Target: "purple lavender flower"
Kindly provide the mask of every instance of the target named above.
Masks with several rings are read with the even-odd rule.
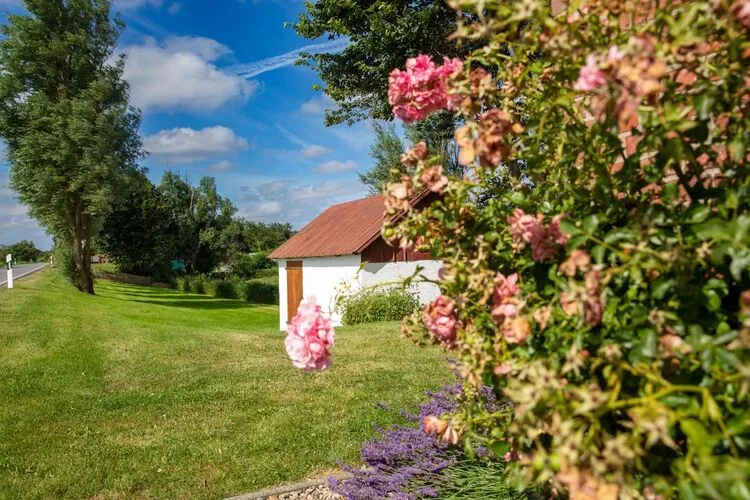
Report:
[[[341,467],[352,474],[353,478],[343,481],[329,478],[329,485],[333,491],[350,500],[390,499],[413,500],[438,496],[439,492],[433,485],[443,470],[456,464],[463,456],[459,450],[426,434],[418,425],[424,417],[431,415],[439,416],[457,411],[459,407],[457,400],[465,393],[460,383],[445,386],[438,391],[425,391],[428,400],[419,405],[417,415],[401,409],[401,414],[412,422],[411,426],[394,426],[387,430],[376,427],[377,435],[362,445],[361,456],[365,468]],[[483,388],[480,392],[480,397],[489,410],[502,407],[490,388]],[[482,457],[489,450],[477,450]],[[377,404],[384,410],[388,406]]]

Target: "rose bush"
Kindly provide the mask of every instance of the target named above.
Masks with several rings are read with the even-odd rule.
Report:
[[[431,252],[445,264],[440,283],[441,297],[405,322],[405,331],[419,342],[429,338],[452,350],[465,383],[478,387],[488,385],[515,405],[512,414],[467,406],[429,427],[460,436],[466,446],[482,444],[511,460],[511,469],[519,481],[545,483],[573,498],[750,498],[750,404],[750,211],[750,179],[747,166],[750,46],[749,0],[576,2],[564,13],[553,17],[545,1],[453,0],[448,2],[474,24],[460,24],[456,36],[486,44],[459,67],[442,70],[423,57],[392,73],[391,94],[395,114],[410,122],[439,109],[456,109],[463,123],[455,136],[469,174],[461,181],[442,179],[439,159],[420,149],[403,156],[411,174],[387,186],[385,238],[394,244]],[[424,210],[414,210],[408,200],[429,188],[443,196]]]

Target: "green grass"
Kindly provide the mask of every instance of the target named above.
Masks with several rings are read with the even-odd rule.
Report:
[[[52,269],[19,281],[15,290],[0,290],[0,309],[3,321],[0,337],[0,497],[216,498],[327,472],[341,459],[356,463],[361,442],[373,435],[372,422],[385,425],[398,419],[375,408],[374,403],[382,401],[395,408],[411,408],[421,399],[424,388],[436,388],[451,377],[440,350],[419,348],[399,337],[397,324],[391,323],[338,329],[332,370],[322,373],[306,373],[292,367],[283,348],[283,334],[277,331],[278,308],[159,289],[98,281],[96,297],[77,293]]]

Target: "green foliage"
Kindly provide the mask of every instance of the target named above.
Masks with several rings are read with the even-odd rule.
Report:
[[[337,307],[342,313],[342,322],[346,325],[352,325],[375,322],[400,320],[418,310],[420,306],[419,300],[415,293],[399,288],[377,289],[366,288],[358,291],[351,295],[344,298],[337,303]]]
[[[29,214],[53,235],[71,244],[73,272],[78,290],[93,294],[93,282],[90,269],[91,239],[96,231],[96,219],[106,213],[122,179],[137,168],[137,162],[143,155],[138,130],[141,115],[128,104],[128,84],[122,78],[124,58],[113,55],[124,24],[117,18],[111,20],[109,0],[79,0],[67,2],[50,2],[26,0],[27,15],[10,15],[0,30],[3,36],[0,42],[0,133],[7,145],[11,187],[18,192],[20,201],[29,206]]]
[[[436,499],[441,500],[482,500],[486,499],[501,500],[514,500],[538,498],[548,498],[550,495],[540,495],[538,491],[533,490],[520,492],[510,483],[507,477],[505,463],[500,460],[476,459],[472,460],[463,460],[452,466],[442,471],[439,477],[435,478],[435,483],[431,484],[439,493]]]
[[[388,182],[396,181],[407,172],[406,166],[402,164],[401,157],[406,147],[398,133],[394,124],[384,124],[373,122],[373,129],[375,133],[375,139],[370,150],[370,155],[374,162],[373,166],[364,173],[358,173],[360,181],[367,186],[370,194],[380,194]],[[447,174],[454,177],[463,177],[464,167],[458,162],[457,149],[453,136],[455,127],[455,120],[452,114],[445,112],[430,115],[426,120],[404,127],[407,145],[411,148],[421,141],[425,142],[431,155],[438,155],[445,160],[444,167]]]
[[[417,341],[427,338],[451,348],[460,372],[470,385],[490,384],[514,404],[511,417],[467,406],[449,418],[450,430],[469,439],[485,434],[489,448],[524,458],[509,462],[509,477],[549,484],[572,498],[748,498],[750,476],[750,176],[746,146],[750,138],[747,102],[748,36],[746,2],[713,1],[669,2],[586,2],[586,9],[552,17],[546,2],[455,0],[451,4],[482,18],[459,28],[458,37],[486,40],[487,46],[466,60],[465,71],[450,80],[451,91],[462,95],[459,113],[464,126],[457,131],[462,161],[472,170],[467,178],[450,182],[442,197],[425,210],[413,210],[383,232],[389,239],[426,246],[444,261],[441,302],[430,309],[433,332],[427,332],[421,315],[415,315],[406,325]],[[433,163],[421,161],[402,192],[424,188],[423,174]],[[399,201],[389,198],[391,214]]]
[[[31,263],[38,262],[46,259],[49,253],[37,249],[33,242],[27,240],[23,240],[14,244],[6,246],[0,246],[0,259],[4,261],[6,254],[11,254],[15,264]]]
[[[102,229],[98,239],[100,250],[108,255],[117,265],[122,272],[168,280],[172,275],[171,262],[175,256],[176,238],[176,221],[173,219],[169,204],[153,184],[143,174],[139,173],[133,176],[124,194],[115,204],[104,220]]]
[[[279,293],[278,276],[275,274],[270,277],[247,280],[211,279],[204,275],[187,275],[176,278],[177,288],[182,291],[199,294],[204,294],[222,298],[237,299],[252,303],[263,304],[279,304]]]
[[[351,40],[342,52],[303,55],[302,61],[313,68],[325,83],[325,91],[339,108],[326,111],[326,121],[329,125],[371,118],[389,120],[393,118],[387,95],[389,74],[395,67],[402,67],[406,59],[424,53],[439,57],[462,57],[470,53],[474,45],[471,41],[460,45],[448,37],[456,30],[456,15],[443,0],[380,0],[354,3],[350,0],[321,0],[306,3],[307,11],[300,16],[295,28],[298,34],[309,39],[347,37]]]
[[[279,289],[277,280],[267,279],[255,279],[236,283],[236,289],[237,297],[248,302],[263,304],[279,304]]]
[[[219,298],[225,298],[230,299],[237,298],[237,293],[235,289],[235,285],[232,281],[224,280],[215,280],[211,282],[209,294]]]
[[[251,254],[242,254],[237,257],[232,267],[235,275],[242,279],[260,277],[261,271],[272,270],[275,274],[277,271],[277,264],[272,260],[268,259],[267,254],[262,252]]]
[[[71,246],[65,242],[58,240],[56,240],[53,246],[52,252],[52,264],[65,279],[73,285],[75,282],[75,277],[73,265],[73,260]]]

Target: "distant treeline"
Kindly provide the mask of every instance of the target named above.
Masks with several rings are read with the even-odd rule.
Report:
[[[5,256],[11,254],[13,258],[14,264],[19,264],[46,261],[49,257],[49,252],[40,250],[37,248],[33,242],[27,240],[23,240],[14,244],[5,246],[0,244],[0,259],[2,259],[0,266],[5,266]]]
[[[114,205],[103,220],[102,228],[96,241],[96,250],[107,254],[121,271],[165,279],[183,271],[190,274],[209,273],[221,266],[247,266],[249,254],[260,254],[256,260],[285,241],[295,233],[290,224],[252,222],[236,216],[237,209],[230,200],[218,194],[214,178],[202,177],[195,187],[174,172],[166,172],[158,185],[154,185],[144,174],[138,173],[129,180],[127,189]],[[269,264],[253,263],[252,267],[263,267]]]

